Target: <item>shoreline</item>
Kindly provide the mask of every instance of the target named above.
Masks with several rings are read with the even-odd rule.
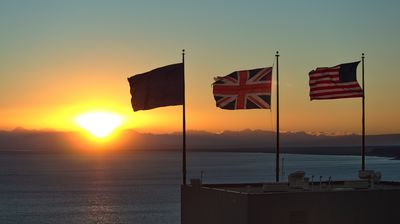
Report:
[[[310,147],[281,147],[281,154],[295,154],[318,155],[326,155],[349,156],[360,156],[360,147],[350,146],[333,147],[319,146],[314,146]],[[368,146],[366,149],[366,156],[372,156],[390,158],[396,160],[400,160],[400,146]],[[275,148],[262,148],[258,147],[250,148],[219,148],[215,149],[207,148],[188,148],[187,152],[226,152],[249,153],[275,153]],[[94,151],[86,150],[83,151],[74,149],[70,150],[50,150],[46,149],[42,150],[17,150],[9,149],[7,150],[0,150],[0,154],[4,155],[9,154],[19,155],[40,154],[64,154],[87,153],[91,153]],[[169,151],[180,151],[180,149],[161,149],[150,148],[146,149],[132,149],[110,150],[114,152],[125,153],[140,151],[149,151],[153,152],[158,151],[162,152]],[[106,153],[111,152],[102,150],[95,153]]]

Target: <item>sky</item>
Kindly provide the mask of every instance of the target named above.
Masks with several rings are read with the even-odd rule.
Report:
[[[360,60],[361,53],[365,52],[366,134],[400,133],[400,109],[398,88],[400,81],[397,67],[400,49],[400,1],[359,1],[351,0],[321,1],[238,1],[234,0],[224,1],[151,1],[117,1],[96,0],[46,1],[0,0],[0,129],[9,130],[19,127],[34,129],[77,130],[75,118],[84,113],[94,111],[106,111],[120,114],[124,119],[122,128],[158,133],[181,131],[181,106],[168,107],[136,112],[132,111],[127,77],[169,64],[181,62],[181,49],[186,49],[186,74],[187,129],[217,132],[228,130],[256,129],[275,130],[275,95],[272,96],[272,110],[225,111],[215,107],[212,90],[213,77],[226,75],[234,71],[275,65],[275,52],[279,49],[281,131],[295,131],[339,133],[361,133],[361,98],[318,101],[309,101],[308,72],[316,67],[329,66]],[[358,70],[358,80],[361,80],[361,66]]]

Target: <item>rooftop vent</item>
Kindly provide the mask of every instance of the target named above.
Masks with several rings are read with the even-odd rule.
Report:
[[[288,179],[289,183],[289,187],[295,189],[309,189],[309,178],[305,177],[305,172],[303,171],[296,171],[296,172],[289,174]]]

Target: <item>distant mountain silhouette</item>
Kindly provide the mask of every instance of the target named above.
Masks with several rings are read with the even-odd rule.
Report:
[[[175,150],[181,148],[181,133],[160,134],[142,133],[132,130],[121,131],[118,137],[118,141],[108,143],[100,144],[93,143],[80,133],[76,132],[63,132],[51,130],[27,130],[22,128],[18,128],[11,131],[0,131],[0,151],[69,151],[77,149],[88,149],[92,147],[105,147],[123,150]],[[242,131],[225,131],[221,133],[214,133],[203,131],[188,131],[187,136],[187,142],[188,150],[209,151],[274,152],[275,142],[275,133],[270,131],[246,129]],[[354,134],[347,135],[309,134],[305,132],[287,132],[281,134],[282,153],[338,154],[357,155],[361,144],[361,136]],[[366,142],[369,152],[375,155],[389,156],[396,155],[400,150],[400,134],[385,134],[381,135],[370,135],[366,136]]]

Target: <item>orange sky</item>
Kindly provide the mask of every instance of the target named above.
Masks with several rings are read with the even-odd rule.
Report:
[[[398,86],[400,82],[397,66],[400,32],[392,29],[400,22],[399,14],[392,10],[393,6],[377,6],[370,3],[351,14],[338,19],[335,13],[326,12],[321,22],[314,14],[325,5],[316,4],[311,8],[306,7],[294,8],[283,3],[268,4],[260,2],[252,6],[244,6],[238,3],[226,6],[206,2],[202,5],[179,4],[181,8],[173,8],[174,4],[155,7],[149,3],[126,3],[114,4],[102,2],[92,7],[77,3],[54,3],[44,6],[38,6],[31,3],[0,3],[0,28],[4,34],[0,43],[0,129],[12,129],[16,127],[39,129],[76,130],[75,117],[89,111],[111,111],[124,116],[123,128],[131,128],[146,132],[172,132],[181,130],[181,107],[177,106],[137,112],[132,112],[127,77],[169,64],[181,61],[181,48],[186,48],[187,129],[218,132],[224,130],[260,129],[273,130],[275,110],[226,111],[215,107],[211,85],[214,76],[228,74],[234,70],[273,66],[275,50],[280,50],[281,131],[299,131],[345,133],[352,132],[361,133],[361,98],[310,102],[308,95],[308,72],[318,66],[332,66],[342,63],[359,60],[362,52],[366,53],[366,99],[367,134],[400,133],[400,106],[398,102]],[[365,11],[379,13],[380,17],[372,20]],[[290,16],[293,9],[297,16]],[[275,95],[271,105],[275,106]],[[204,9],[209,14],[203,15]]]

